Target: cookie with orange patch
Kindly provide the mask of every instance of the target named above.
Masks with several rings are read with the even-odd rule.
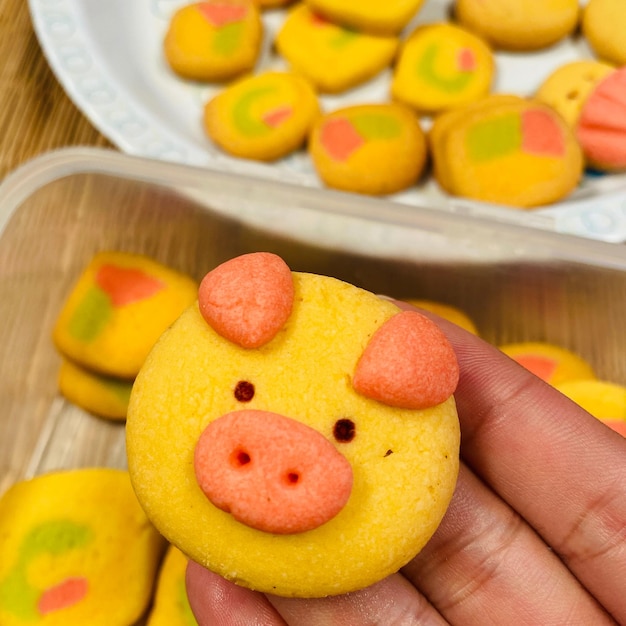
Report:
[[[590,379],[588,380],[572,380],[562,382],[555,387],[561,392],[608,426],[626,438],[626,387],[610,382]]]
[[[204,108],[204,126],[207,136],[225,151],[235,156],[262,161],[273,161],[285,156],[302,146],[313,124],[320,114],[317,96],[309,82],[295,73],[270,71],[242,79],[232,84],[209,101]]]
[[[371,35],[338,25],[313,12],[303,3],[293,8],[289,13],[275,40],[277,50],[287,61],[292,69],[306,77],[319,91],[326,93],[339,93],[369,80],[391,64],[399,45],[398,37],[391,36],[379,36]]]
[[[170,545],[162,564],[159,572],[153,607],[150,612],[147,622],[147,626],[198,626],[192,611],[187,596],[185,578],[188,559],[176,546]]]
[[[391,94],[393,98],[410,106],[425,114],[431,114],[467,104],[484,97],[490,92],[495,72],[494,58],[491,49],[480,37],[465,29],[449,23],[435,23],[417,27],[403,44],[394,72],[391,88]]]
[[[138,372],[146,356],[163,331],[196,299],[197,283],[188,276],[145,256],[121,252],[105,251],[96,254],[82,272],[62,308],[53,330],[53,339],[56,347],[63,356],[84,368],[109,376],[132,379]]]
[[[133,387],[127,425],[127,452],[132,481],[141,504],[160,531],[193,560],[246,587],[283,596],[314,597],[342,593],[370,585],[402,567],[422,548],[441,520],[454,491],[458,468],[459,428],[453,395],[460,374],[454,352],[439,328],[417,311],[401,311],[391,302],[334,278],[290,271],[282,259],[270,253],[254,253],[229,260],[208,273],[200,285],[198,304],[189,308],[156,345]]]
[[[500,346],[500,350],[537,376],[553,386],[559,385],[565,381],[581,379],[595,379],[595,374],[591,365],[583,358],[570,350],[557,345],[544,342],[519,342]]]
[[[398,104],[371,104],[351,106],[339,109],[320,118],[313,128],[309,140],[309,153],[318,175],[327,186],[342,190],[374,195],[391,194],[407,188],[416,183],[423,173],[427,158],[426,139],[417,116],[406,106]]]
[[[576,188],[582,176],[584,161],[581,149],[571,129],[552,108],[537,101],[499,94],[442,114],[436,121],[430,133],[435,176],[442,188],[454,195],[519,208],[531,208],[552,203],[564,198]]]
[[[206,0],[188,4],[176,10],[170,20],[164,41],[164,51],[166,60],[174,72],[184,78],[202,81],[221,81],[232,78],[253,69],[258,57],[262,40],[263,30],[259,9],[253,0]]]
[[[400,33],[407,25],[412,18],[416,16],[423,4],[424,0],[353,0],[305,0],[306,4],[314,11],[339,24],[373,34],[394,35]]]
[[[127,472],[113,469],[81,469],[47,474],[15,484],[0,500],[0,623],[4,626],[44,625],[49,626],[123,626],[136,623],[148,606],[159,562],[165,546],[163,539],[150,524],[135,497]]]

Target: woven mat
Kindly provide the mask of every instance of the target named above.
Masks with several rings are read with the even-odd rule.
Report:
[[[108,140],[97,131],[70,100],[50,69],[40,47],[33,29],[26,0],[0,0],[0,179],[23,162],[44,152],[65,146],[82,145],[112,147]]]

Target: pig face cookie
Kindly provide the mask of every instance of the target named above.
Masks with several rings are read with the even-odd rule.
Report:
[[[264,592],[293,597],[318,597],[360,589],[398,570],[420,550],[438,526],[452,496],[458,469],[459,428],[453,395],[458,378],[458,365],[450,345],[436,326],[420,313],[399,310],[394,304],[334,278],[290,271],[280,257],[267,253],[255,253],[230,260],[207,274],[200,287],[198,305],[190,307],[157,343],[133,387],[127,424],[127,446],[130,474],[140,502],[159,530],[190,558],[238,584]]]

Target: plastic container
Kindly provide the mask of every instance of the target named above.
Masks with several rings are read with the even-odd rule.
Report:
[[[62,303],[78,274],[97,250],[114,249],[147,254],[199,278],[220,261],[245,252],[262,249],[280,253],[293,269],[334,275],[375,292],[401,298],[429,298],[460,307],[475,320],[482,336],[493,343],[544,339],[573,349],[592,362],[601,378],[626,384],[626,326],[623,321],[626,304],[626,247],[550,232],[540,220],[533,227],[515,221],[516,212],[506,221],[414,207],[354,195],[288,185],[132,157],[95,149],[68,149],[39,157],[7,177],[0,188],[0,391],[3,409],[0,419],[0,494],[14,481],[50,469],[96,465],[125,466],[124,427],[84,413],[58,397],[56,378],[60,360],[51,343],[51,330]]]

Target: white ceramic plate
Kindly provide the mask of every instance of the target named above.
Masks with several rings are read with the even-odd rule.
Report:
[[[231,158],[212,146],[201,129],[202,105],[220,88],[183,81],[170,71],[163,57],[162,41],[171,13],[187,1],[178,0],[28,0],[34,27],[50,65],[69,96],[97,128],[119,148],[129,154],[289,181],[315,186],[320,184],[305,153],[300,152],[271,165]],[[626,240],[626,178],[617,176],[586,179],[581,187],[567,202],[528,213],[535,220],[544,218],[557,230],[615,242]],[[530,95],[553,70],[568,61],[591,56],[583,39],[570,38],[547,50],[531,54],[497,54],[498,73],[493,90]],[[440,206],[445,210],[478,212],[506,220],[511,210],[452,199],[442,194],[432,180],[418,188],[396,195],[395,199],[404,203]],[[368,83],[343,95],[322,97],[322,107],[329,111],[347,104],[387,100],[391,72],[384,72]],[[277,10],[264,13],[265,41],[258,68],[285,68],[284,61],[272,53],[272,41],[284,18],[284,11]],[[446,19],[451,0],[427,0],[410,29],[417,24]]]

